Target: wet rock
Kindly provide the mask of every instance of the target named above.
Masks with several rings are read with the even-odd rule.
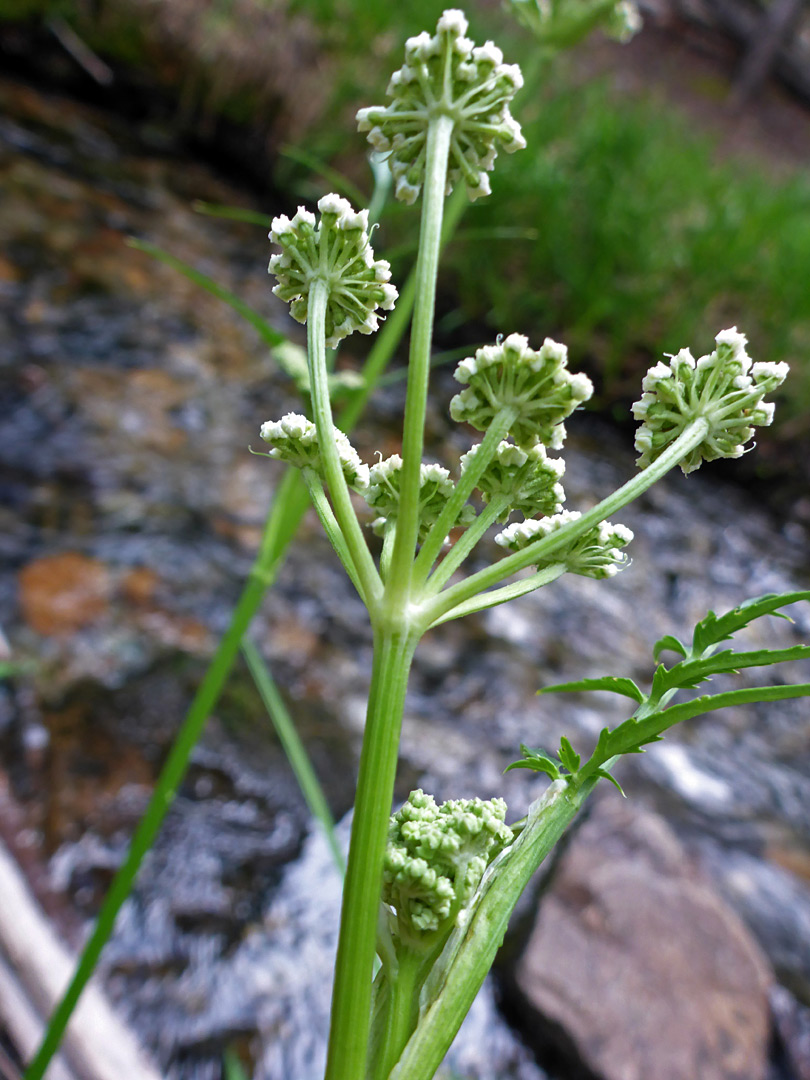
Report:
[[[774,986],[771,993],[771,1005],[784,1075],[788,1076],[791,1080],[810,1080],[810,1008],[801,1005],[784,987]]]
[[[734,912],[690,869],[681,845],[661,817],[609,797],[598,802],[591,818],[574,837],[541,901],[538,915],[513,976],[515,994],[535,1046],[546,1047],[576,1075],[621,1080],[764,1080],[767,1068],[769,1031],[768,991],[772,978],[766,962]]]
[[[702,858],[724,895],[741,915],[754,934],[781,981],[805,1004],[810,1005],[810,889],[805,882],[788,871],[750,852],[724,849],[712,843],[703,850]]]

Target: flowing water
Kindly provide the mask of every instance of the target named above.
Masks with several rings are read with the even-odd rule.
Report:
[[[48,871],[48,904],[75,945],[102,896],[252,560],[278,470],[246,451],[261,422],[296,407],[295,393],[247,325],[171,270],[124,246],[130,233],[150,239],[227,285],[287,328],[266,277],[267,246],[263,230],[201,217],[189,209],[193,199],[246,204],[248,197],[167,148],[157,132],[131,132],[114,119],[11,83],[0,82],[0,391],[0,534],[3,629],[23,670],[0,690],[0,759],[25,827],[12,838],[17,851]],[[239,667],[218,707],[104,959],[106,984],[171,1078],[219,1080],[223,1049],[233,1046],[255,1065],[256,1080],[315,1080],[321,1055],[339,883],[244,669]],[[563,733],[585,746],[605,723],[620,718],[621,704],[596,697],[536,698],[539,685],[609,672],[649,680],[652,642],[664,633],[687,634],[697,618],[762,592],[806,586],[810,575],[804,526],[776,522],[744,492],[728,487],[720,464],[691,477],[673,476],[621,516],[636,531],[632,566],[612,582],[569,577],[529,598],[436,630],[418,654],[407,706],[398,795],[419,784],[440,797],[503,794],[519,816],[539,789],[529,773],[501,774],[521,743],[550,746]],[[664,814],[762,944],[802,1024],[810,994],[810,707],[802,700],[714,715],[674,733],[664,744],[622,767],[627,794]],[[309,516],[252,631],[294,713],[337,817],[350,809],[372,644],[363,613],[313,519]],[[536,1080],[544,1075],[496,1011],[496,987],[487,985],[451,1063],[459,1077]],[[569,508],[585,508],[631,474],[630,439],[584,416],[574,418],[566,479]],[[356,440],[366,458],[393,450],[402,384],[391,384],[376,400],[374,421]],[[440,373],[429,429],[432,452],[451,463],[469,442],[444,419],[451,380]],[[749,640],[777,644],[808,640],[810,610],[802,608],[791,623],[769,620]]]

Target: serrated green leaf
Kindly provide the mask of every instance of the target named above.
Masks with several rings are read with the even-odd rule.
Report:
[[[810,600],[810,591],[804,590],[779,594],[771,593],[749,600],[721,616],[717,616],[713,611],[708,612],[705,618],[696,625],[693,637],[693,653],[700,654],[717,642],[730,639],[734,634],[754,620],[768,614],[772,614],[778,617],[790,618],[777,610],[793,603]]]
[[[716,674],[737,674],[743,668],[757,667],[810,658],[810,645],[798,645],[778,650],[764,649],[742,652],[736,652],[730,649],[691,661],[685,661],[676,665],[660,677],[658,669],[653,684],[653,695],[675,688],[682,689],[695,688],[703,681]]]
[[[507,766],[504,772],[519,768],[526,768],[545,773],[553,780],[560,779],[560,771],[557,762],[545,751],[539,748],[533,749],[524,744],[520,744],[522,759]]]
[[[657,662],[661,653],[668,650],[678,653],[685,659],[688,655],[688,651],[685,645],[676,637],[672,635],[665,635],[656,642],[653,648],[653,657]]]
[[[551,759],[538,758],[522,759],[511,763],[504,769],[504,773],[517,769],[529,769],[533,771],[544,773],[553,780],[559,779],[561,775],[558,766]]]
[[[616,778],[606,769],[601,768],[596,771],[596,775],[609,781],[616,787],[622,796],[626,798],[626,795],[622,787]]]
[[[646,696],[631,678],[607,676],[598,678],[587,678],[573,682],[557,684],[542,688],[536,693],[595,691],[601,690],[616,693],[630,698],[638,703],[642,703],[646,700]]]
[[[576,753],[567,737],[562,736],[560,746],[559,755],[559,759],[562,765],[572,774],[578,771],[581,759],[579,754]]]

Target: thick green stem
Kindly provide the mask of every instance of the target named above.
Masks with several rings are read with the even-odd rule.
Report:
[[[449,116],[437,116],[428,123],[426,161],[419,249],[416,271],[416,295],[411,333],[407,393],[403,428],[402,471],[397,533],[386,594],[394,608],[402,609],[408,602],[419,524],[420,500],[420,477],[429,375],[437,274],[440,249],[448,156],[454,121]]]
[[[416,1026],[419,1008],[419,992],[425,971],[425,957],[404,948],[399,954],[396,972],[391,978],[387,999],[384,1031],[379,1042],[380,1055],[377,1061],[370,1063],[368,1072],[369,1080],[386,1080],[401,1054]]]
[[[358,779],[346,880],[343,895],[340,932],[336,962],[326,1080],[364,1080],[370,1023],[371,993],[384,855],[392,803],[400,734],[409,669],[419,635],[411,629],[393,626],[376,630],[368,709]]]
[[[432,626],[445,613],[528,566],[543,561],[581,536],[612,514],[638,497],[664,475],[688,456],[705,438],[709,425],[704,418],[695,419],[659,458],[621,487],[577,519],[551,533],[546,537],[472,575],[456,585],[445,590],[430,603],[424,605],[424,614]]]
[[[308,362],[313,410],[318,436],[318,443],[324,472],[337,522],[343,535],[346,550],[355,568],[366,604],[371,609],[382,593],[382,584],[352,504],[334,436],[334,424],[331,409],[325,353],[325,318],[330,288],[326,282],[317,279],[312,282],[310,289],[307,325]]]

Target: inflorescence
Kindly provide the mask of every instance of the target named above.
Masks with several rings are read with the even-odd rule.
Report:
[[[390,264],[384,260],[375,260],[368,236],[368,210],[354,211],[348,202],[334,193],[319,199],[320,222],[316,225],[316,216],[301,206],[292,219],[282,215],[273,219],[270,239],[281,246],[281,252],[270,257],[269,270],[279,280],[272,292],[290,304],[291,315],[302,324],[308,320],[310,291],[314,282],[322,282],[328,290],[326,317],[326,344],[333,347],[342,339],[357,330],[366,335],[377,330],[379,323],[377,309],[392,310],[398,295],[397,290],[390,282]]]
[[[372,523],[372,528],[379,534],[384,533],[387,523],[397,521],[402,473],[402,458],[397,453],[372,465],[369,471],[369,483],[364,495],[368,505],[380,515]],[[424,464],[420,468],[420,478],[419,541],[424,540],[431,526],[437,519],[455,489],[448,470],[442,466],[434,463]],[[472,507],[466,507],[462,513],[459,523],[467,525],[474,514]]]
[[[680,464],[684,474],[697,469],[703,461],[740,457],[754,434],[754,427],[770,425],[775,404],[762,400],[783,382],[788,372],[787,363],[753,363],[746,351],[747,338],[734,327],[717,334],[716,349],[696,361],[687,348],[650,369],[642,383],[644,394],[632,407],[633,415],[643,422],[637,433],[635,445],[641,455],[637,462],[640,468],[650,464],[673,442],[692,421],[702,417],[710,425],[706,437]]]
[[[563,563],[567,571],[594,578],[601,579],[612,577],[628,563],[627,555],[622,549],[633,540],[633,531],[622,525],[603,521],[561,549],[539,559],[535,565],[539,570],[557,563]],[[543,539],[565,526],[578,520],[582,515],[577,511],[564,511],[559,514],[538,520],[530,520],[510,525],[495,537],[495,543],[514,552],[522,550]]]
[[[450,409],[453,420],[467,422],[480,431],[485,431],[502,408],[513,407],[519,412],[508,432],[519,446],[531,446],[538,443],[559,450],[565,438],[564,420],[593,394],[592,382],[585,374],[567,372],[567,347],[546,338],[539,351],[532,350],[525,335],[511,334],[500,343],[479,348],[473,357],[462,360],[453,376],[466,387],[451,400]]]
[[[413,203],[419,195],[425,175],[428,124],[436,116],[447,116],[454,122],[450,148],[447,192],[462,178],[472,200],[491,192],[487,172],[492,169],[498,149],[511,153],[526,146],[520,127],[509,112],[509,103],[523,82],[519,66],[504,63],[501,50],[491,42],[478,47],[465,36],[469,24],[461,11],[452,8],[441,15],[434,35],[424,32],[406,41],[404,66],[392,75],[386,94],[393,100],[389,105],[361,109],[358,113],[358,129],[368,133],[368,140],[376,150],[387,153],[394,180],[396,197],[406,203]]]
[[[512,511],[520,512],[527,518],[538,515],[559,513],[566,496],[560,481],[565,469],[563,459],[549,459],[542,444],[524,448],[504,440],[498,445],[493,458],[475,484],[485,503],[499,497],[507,501],[507,508],[498,520],[505,522]],[[461,457],[461,474],[472,465],[481,448],[479,443]]]
[[[505,823],[506,803],[498,798],[492,800],[470,799],[453,800],[437,805],[433,797],[417,789],[391,818],[383,874],[383,900],[395,913],[396,937],[405,944],[417,949],[427,944],[426,939],[458,921],[465,906],[473,896],[488,865],[513,840],[513,831]]]
[[[321,456],[316,425],[302,414],[289,413],[277,421],[266,421],[260,429],[261,438],[272,445],[268,457],[288,463],[302,469],[310,468],[323,477]],[[347,484],[357,492],[366,492],[369,480],[369,468],[362,461],[346,435],[335,427],[334,435],[340,461]]]

